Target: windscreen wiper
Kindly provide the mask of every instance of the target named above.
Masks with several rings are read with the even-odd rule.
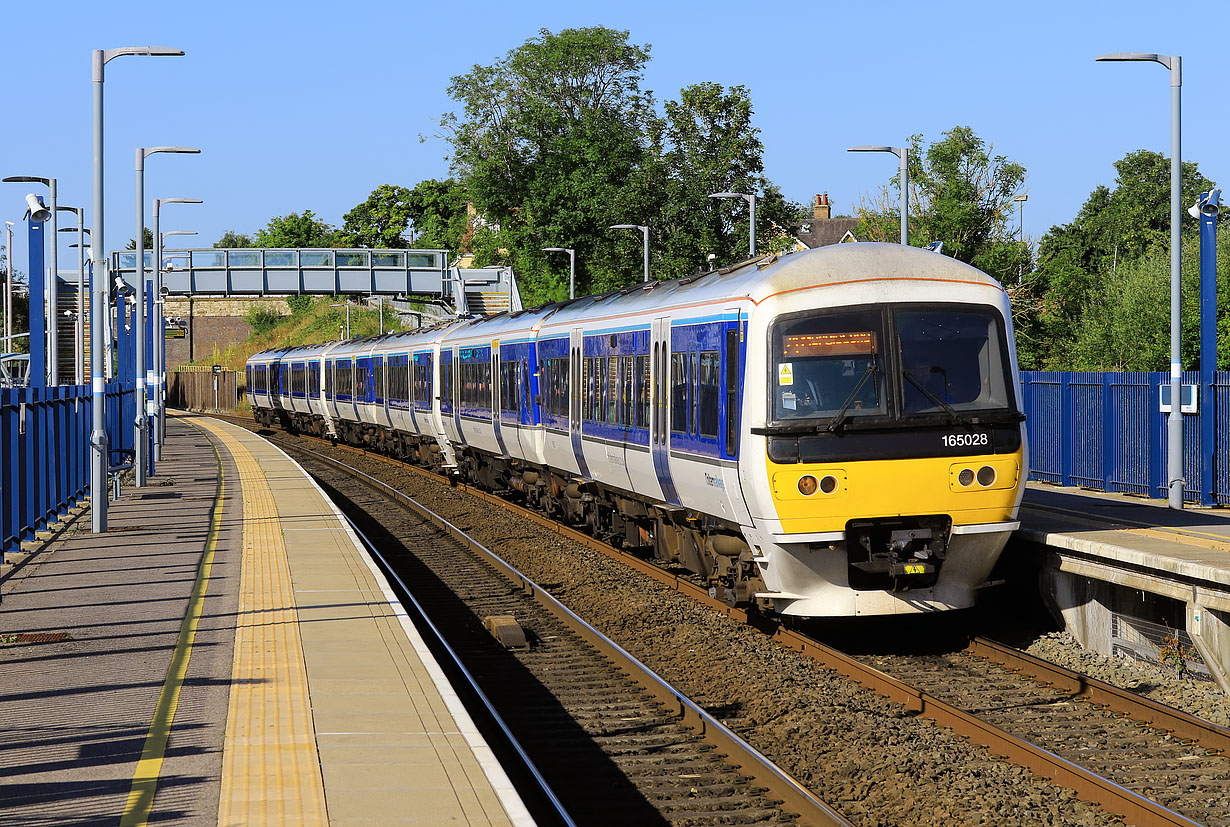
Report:
[[[868,365],[859,381],[840,407],[827,427],[827,431],[834,432],[841,428],[847,416],[848,411],[869,378],[877,373],[876,365],[874,358]]]
[[[908,380],[932,402],[937,406],[942,408],[956,421],[966,424],[970,424],[972,420],[960,413],[949,404],[937,396],[920,381],[914,375],[909,369],[902,369],[902,375]]]

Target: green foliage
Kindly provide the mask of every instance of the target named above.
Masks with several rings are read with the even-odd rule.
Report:
[[[444,249],[450,251],[450,257],[455,258],[459,255],[466,240],[467,226],[467,196],[464,188],[452,178],[443,181],[431,179],[420,182],[410,192],[406,202],[409,218],[415,233],[414,242],[411,246],[422,249]]]
[[[153,251],[154,247],[152,231],[146,226],[143,230],[144,249]],[[125,249],[130,250],[136,250],[136,245],[135,238],[128,240]]]
[[[1003,156],[992,156],[993,148],[966,126],[956,126],[924,149],[921,135],[911,136],[908,158],[910,207],[908,224],[910,243],[919,246],[942,240],[944,253],[981,269],[1009,285],[1030,267],[1028,248],[1015,239],[1011,219],[1015,215],[1014,198],[1026,179],[1026,169]],[[864,201],[856,211],[859,221],[854,234],[861,239],[892,242],[900,239],[899,176],[894,176],[889,187],[884,187],[875,202]]]
[[[220,239],[213,244],[213,248],[253,248],[258,246],[250,235],[238,233],[232,230],[227,230]]]
[[[314,301],[312,297],[308,295],[297,294],[288,296],[286,300],[292,315],[301,315],[306,313],[312,306]]]
[[[340,234],[345,240],[345,246],[369,248],[404,248],[410,246],[403,237],[410,220],[410,190],[404,187],[385,184],[377,187],[365,201],[354,208],[344,216],[344,224]]]
[[[274,310],[264,306],[253,306],[247,310],[244,317],[245,321],[251,326],[254,334],[259,335],[271,332],[284,318]]]
[[[345,246],[345,238],[339,238],[339,232],[331,225],[318,219],[310,210],[305,210],[302,214],[296,213],[275,217],[270,220],[266,228],[259,230],[253,240],[253,246],[263,248],[322,248],[338,246]]]
[[[596,27],[552,32],[544,30],[491,66],[479,66],[453,79],[448,92],[465,107],[463,116],[447,115],[442,122],[452,147],[453,170],[476,212],[470,245],[477,265],[508,264],[515,268],[528,304],[567,296],[567,259],[541,251],[543,247],[569,247],[577,250],[578,292],[599,292],[641,279],[641,240],[635,232],[608,229],[613,224],[649,225],[652,277],[673,278],[692,272],[711,252],[724,262],[742,258],[747,246],[747,220],[734,205],[707,202],[709,191],[765,191],[758,209],[758,235],[768,248],[780,243],[797,219],[797,212],[762,175],[762,144],[751,122],[752,106],[747,89],[708,83],[683,88],[679,101],[667,101],[665,118],[655,114],[652,93],[640,88],[651,49],[630,42],[628,32]]]
[[[1061,356],[1063,369],[1163,371],[1168,369],[1170,358],[1170,264],[1169,243],[1156,243],[1134,260],[1117,264],[1109,275],[1095,283],[1078,313],[1072,340],[1066,347],[1058,343],[1053,346]],[[1184,369],[1193,371],[1199,367],[1199,238],[1190,237],[1183,240],[1181,260],[1181,358]],[[1221,237],[1218,244],[1218,332],[1219,370],[1230,369],[1230,237]]]
[[[1154,371],[1169,364],[1169,159],[1159,153],[1139,149],[1113,164],[1117,173],[1114,189],[1097,186],[1072,222],[1052,228],[1040,241],[1037,268],[1024,285],[1032,312],[1017,314],[1017,326],[1022,368],[1070,369],[1077,364],[1104,370],[1120,364],[1149,364]],[[1191,204],[1200,192],[1213,187],[1192,162],[1182,163],[1182,204]],[[1194,249],[1184,251],[1183,273],[1195,274],[1199,268]],[[1090,328],[1113,338],[1103,348],[1090,339]],[[1124,350],[1135,340],[1143,352],[1132,357]],[[1186,235],[1195,236],[1196,222],[1184,218]],[[1159,352],[1150,343],[1160,334],[1165,344]],[[1160,313],[1166,318],[1161,334],[1156,333]],[[1195,316],[1184,322],[1184,330],[1195,327]],[[1148,306],[1144,296],[1151,295],[1158,306]],[[1185,364],[1191,360],[1185,343]]]

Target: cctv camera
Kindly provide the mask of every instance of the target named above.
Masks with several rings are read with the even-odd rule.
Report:
[[[160,297],[165,298],[169,296],[170,290],[166,285],[160,286],[159,293]]]

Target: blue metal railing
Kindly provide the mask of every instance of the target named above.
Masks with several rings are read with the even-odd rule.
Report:
[[[36,532],[47,527],[79,502],[89,489],[89,438],[92,422],[90,387],[83,385],[0,389],[0,554],[19,550],[21,542],[34,539]],[[110,462],[113,467],[131,462],[134,452],[132,423],[135,417],[135,395],[132,383],[111,382],[105,388]]]
[[[1159,388],[1170,381],[1167,373],[1115,372],[1022,372],[1022,397],[1029,440],[1031,479],[1112,492],[1130,493],[1166,499],[1165,460],[1166,413],[1160,411]],[[1217,372],[1214,383],[1215,408],[1183,416],[1185,499],[1206,504],[1230,504],[1230,372]],[[1200,417],[1214,417],[1214,446],[1202,445]],[[1206,451],[1214,452],[1213,480],[1204,481],[1200,460]],[[1198,384],[1198,372],[1184,372],[1182,383]]]

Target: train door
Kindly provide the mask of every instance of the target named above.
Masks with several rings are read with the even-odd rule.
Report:
[[[725,414],[719,424],[720,455],[725,455],[722,465],[722,474],[724,486],[734,519],[743,525],[751,525],[751,518],[742,493],[738,470],[738,455],[742,423],[741,408],[743,396],[744,334],[743,320],[739,307],[724,308],[723,317],[735,319],[733,324],[723,323],[723,343],[726,358],[722,365],[723,369],[719,382],[720,393],[724,402],[722,409]]]
[[[569,419],[572,450],[578,465],[580,476],[587,479],[590,477],[582,446],[582,399],[583,329],[578,327],[573,329],[570,336],[569,383]]]
[[[501,456],[509,457],[501,427],[501,421],[503,398],[501,384],[501,367],[502,363],[499,340],[493,340],[491,347],[491,384],[491,419],[495,437]]]
[[[677,506],[681,504],[671,476],[669,456],[670,448],[669,442],[670,362],[670,317],[655,319],[652,328],[652,345],[651,382],[653,390],[650,443],[655,473],[662,490],[664,501]]]

